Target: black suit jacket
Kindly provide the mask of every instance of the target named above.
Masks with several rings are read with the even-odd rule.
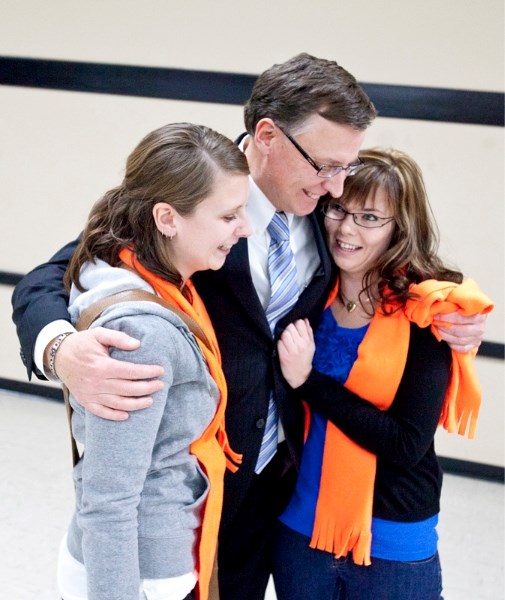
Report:
[[[267,413],[270,390],[274,390],[292,461],[297,466],[302,448],[303,417],[300,403],[289,396],[287,387],[281,375],[276,352],[276,338],[289,322],[299,318],[308,318],[314,328],[320,319],[332,281],[332,266],[318,220],[315,215],[309,215],[322,264],[291,312],[278,322],[273,340],[263,309],[253,286],[249,265],[247,239],[242,239],[232,249],[222,270],[196,273],[193,280],[206,305],[217,334],[223,358],[223,366],[228,384],[229,394],[226,416],[226,426],[232,449],[243,454],[243,463],[237,473],[227,476],[224,515],[231,519],[235,508],[247,491],[252,477],[261,442]],[[33,362],[33,351],[36,338],[43,327],[56,319],[70,320],[67,309],[68,298],[63,290],[62,279],[69,260],[78,242],[74,240],[59,251],[49,261],[30,272],[16,287],[13,296],[13,315],[21,345],[21,356],[30,377],[33,371],[40,378]]]
[[[215,328],[222,354],[224,371],[228,385],[229,394],[226,415],[226,427],[231,445],[234,450],[243,454],[243,462],[237,474],[227,474],[225,501],[223,517],[231,520],[235,509],[248,489],[254,470],[261,443],[267,414],[270,392],[273,388],[293,464],[298,465],[303,443],[303,416],[301,404],[292,397],[282,376],[277,358],[276,343],[279,335],[288,323],[300,318],[308,318],[313,327],[317,326],[326,302],[332,282],[332,265],[316,215],[310,215],[321,263],[311,282],[301,294],[294,308],[277,323],[274,340],[253,284],[249,264],[247,239],[242,239],[232,249],[223,267],[218,271],[208,271],[195,274],[193,280],[203,299]]]

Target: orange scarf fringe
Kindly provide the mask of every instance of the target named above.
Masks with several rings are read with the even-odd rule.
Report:
[[[211,348],[194,336],[206,360],[210,373],[220,392],[220,401],[213,419],[200,438],[191,444],[190,452],[197,457],[209,480],[210,486],[202,519],[200,540],[197,559],[198,581],[198,600],[207,600],[209,583],[211,578],[217,545],[217,539],[222,508],[224,474],[226,467],[234,472],[238,469],[234,463],[241,464],[242,456],[232,451],[224,428],[225,421],[224,416],[227,398],[227,387],[221,364],[221,356],[213,327],[205,307],[192,282],[188,280],[186,284],[192,295],[192,304],[187,300],[177,287],[152,273],[140,264],[135,255],[130,249],[123,248],[118,256],[129,267],[133,269],[146,281],[150,284],[158,295],[184,312],[200,326],[210,342]]]
[[[434,327],[437,315],[458,312],[463,315],[484,314],[493,310],[493,304],[479,289],[472,279],[458,285],[451,282],[428,280],[410,287],[419,297],[415,300],[409,300],[404,310],[388,316],[377,310],[358,350],[358,356],[344,386],[385,411],[392,403],[404,372],[409,345],[411,321],[421,327],[431,326],[433,334],[440,340],[440,336]],[[314,527],[310,547],[334,553],[337,558],[351,552],[355,563],[361,565],[370,565],[372,508],[377,457],[355,443],[328,421],[325,440],[320,486]],[[446,395],[439,423],[450,433],[457,432],[463,436],[468,428],[468,438],[474,438],[481,398],[481,391],[473,360],[477,350],[466,353],[452,352],[451,380]],[[327,307],[336,298],[338,283],[328,300]]]

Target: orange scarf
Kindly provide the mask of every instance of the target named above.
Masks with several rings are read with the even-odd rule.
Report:
[[[220,391],[220,401],[213,419],[200,438],[191,444],[190,452],[197,457],[209,480],[210,486],[202,518],[201,533],[197,559],[198,581],[198,599],[204,600],[208,599],[208,589],[215,557],[222,505],[224,472],[227,466],[233,472],[238,469],[231,461],[241,464],[242,456],[231,451],[224,427],[224,415],[227,397],[227,388],[221,364],[221,357],[213,326],[203,303],[192,283],[188,280],[186,284],[192,295],[192,304],[187,300],[177,287],[151,272],[142,266],[131,249],[123,248],[119,255],[123,263],[137,272],[144,280],[150,284],[159,296],[184,312],[200,326],[210,342],[210,348],[197,337],[195,337],[203,353],[211,375]]]
[[[404,310],[389,316],[377,311],[358,350],[358,356],[344,386],[384,411],[393,401],[402,377],[408,353],[411,321],[421,327],[431,326],[435,337],[440,338],[433,326],[437,315],[458,312],[464,315],[489,313],[494,306],[471,279],[459,285],[451,282],[429,280],[410,287],[419,297],[415,300],[409,300]],[[325,440],[320,486],[313,532],[310,547],[334,553],[338,557],[345,556],[351,550],[355,564],[370,565],[372,507],[377,457],[355,443],[328,421]],[[464,435],[469,422],[469,437],[473,439],[481,398],[481,392],[473,361],[476,351],[461,353],[452,351],[451,381],[447,391],[440,421],[446,430]],[[334,300],[338,289],[338,283],[329,300],[327,306]]]

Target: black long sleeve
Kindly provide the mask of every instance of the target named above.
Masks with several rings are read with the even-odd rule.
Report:
[[[56,320],[61,319],[70,321],[68,310],[68,297],[63,286],[63,278],[70,259],[75,250],[79,240],[76,239],[62,248],[47,262],[37,267],[27,274],[19,283],[14,290],[12,298],[13,316],[21,346],[21,357],[27,369],[28,377],[31,378],[32,372],[42,379],[43,375],[36,368],[33,362],[33,351],[36,339],[41,330],[48,324]]]
[[[435,515],[439,511],[442,474],[435,452],[434,438],[450,375],[451,355],[449,347],[444,343],[439,343],[428,329],[421,329],[411,324],[410,345],[404,374],[392,404],[387,411],[381,411],[370,403],[349,391],[332,378],[313,371],[305,384],[296,390],[298,395],[307,401],[312,408],[334,423],[351,439],[377,456],[377,469],[375,481],[373,512],[375,517],[402,522],[419,521]]]
[[[309,405],[335,424],[350,438],[364,448],[389,462],[406,466],[415,465],[426,452],[430,445],[437,427],[449,379],[451,356],[447,345],[436,340],[429,330],[411,326],[411,340],[404,374],[392,405],[387,411],[383,411],[351,392],[331,377],[313,370],[306,383],[296,390],[300,397],[307,401]]]

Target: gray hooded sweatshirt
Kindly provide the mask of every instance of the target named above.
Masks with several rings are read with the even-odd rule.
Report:
[[[219,399],[218,389],[210,375],[199,346],[183,321],[173,313],[154,303],[146,302],[124,302],[108,308],[92,326],[100,326],[127,333],[141,342],[140,349],[130,352],[110,348],[112,358],[146,364],[160,364],[164,369],[164,389],[153,396],[153,405],[147,409],[131,412],[126,421],[111,421],[95,416],[84,409],[71,397],[73,409],[72,428],[76,440],[84,446],[84,455],[74,470],[76,509],[68,533],[68,547],[71,554],[86,566],[88,600],[138,600],[140,580],[175,577],[195,570],[195,554],[203,506],[208,490],[208,482],[196,459],[188,450],[191,442],[199,438],[214,416]],[[73,322],[77,321],[83,310],[98,299],[122,290],[137,288],[153,291],[145,281],[130,271],[111,267],[102,261],[83,267],[81,281],[87,292],[72,289],[69,308]]]

